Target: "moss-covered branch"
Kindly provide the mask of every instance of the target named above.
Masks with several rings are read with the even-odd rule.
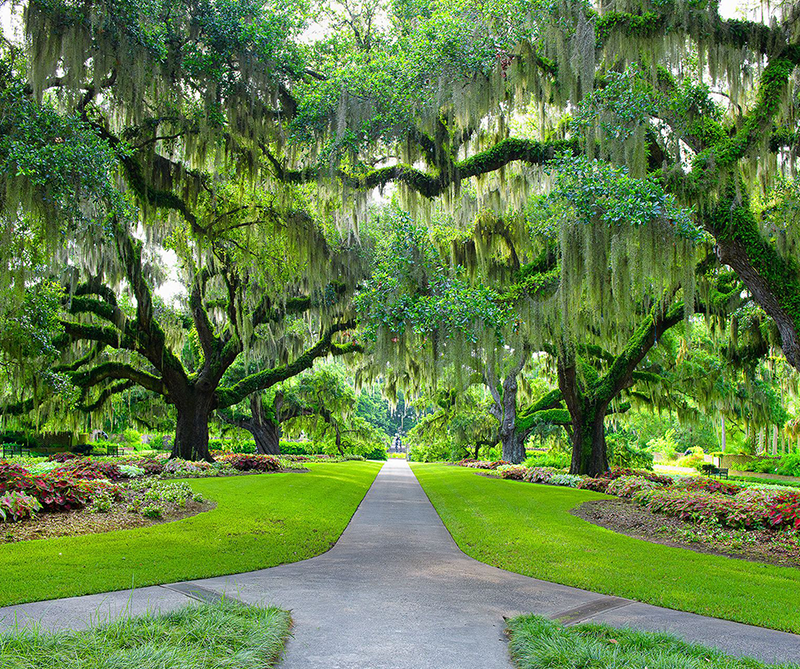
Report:
[[[490,173],[516,161],[533,165],[541,165],[552,159],[559,152],[579,152],[578,142],[563,140],[549,142],[512,138],[506,138],[488,149],[462,160],[453,162],[449,170],[429,173],[408,165],[400,164],[376,169],[358,175],[339,170],[338,178],[349,187],[358,190],[367,190],[398,182],[428,198],[432,198],[441,194],[451,186],[465,179]],[[273,164],[277,177],[284,182],[303,183],[317,180],[322,173],[317,169],[285,170],[276,160]]]
[[[216,408],[225,408],[235,405],[253,393],[264,390],[270,387],[295,376],[311,367],[316,359],[330,354],[335,355],[342,355],[360,350],[360,346],[356,343],[336,344],[332,341],[335,334],[351,329],[355,324],[351,321],[336,324],[327,329],[316,344],[307,350],[290,363],[249,375],[237,382],[233,386],[218,388],[216,392]]]

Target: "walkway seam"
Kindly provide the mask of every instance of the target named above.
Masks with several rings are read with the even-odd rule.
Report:
[[[179,582],[172,584],[161,584],[158,587],[178,593],[195,600],[205,603],[216,603],[225,600],[241,603],[241,601],[226,594],[222,594],[191,582]]]
[[[634,600],[611,596],[606,596],[591,601],[587,603],[571,609],[550,616],[552,620],[558,621],[565,626],[569,626],[577,624],[593,617],[599,614],[624,607],[634,603]]]

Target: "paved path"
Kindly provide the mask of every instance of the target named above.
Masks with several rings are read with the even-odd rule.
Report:
[[[89,621],[116,616],[125,611],[136,613],[152,608],[168,609],[193,601],[227,595],[249,603],[273,603],[292,610],[295,623],[294,637],[288,644],[282,669],[509,669],[510,665],[503,633],[503,617],[531,611],[573,622],[591,620],[652,630],[669,630],[691,640],[717,646],[734,654],[755,656],[770,661],[800,661],[800,636],[655,607],[533,579],[494,568],[467,557],[456,546],[404,460],[388,460],[336,546],[324,555],[305,561],[249,573],[124,592],[21,605],[0,610],[0,627],[33,619],[49,628],[85,626]]]

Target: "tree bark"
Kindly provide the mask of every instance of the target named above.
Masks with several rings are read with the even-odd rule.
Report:
[[[175,403],[177,414],[176,435],[172,450],[171,457],[194,461],[203,460],[210,462],[214,461],[210,454],[208,447],[209,438],[208,433],[208,423],[214,400],[213,393],[204,393],[199,395],[191,394]]]
[[[280,455],[280,437],[282,432],[280,424],[268,420],[263,422],[251,421],[242,424],[242,427],[246,429],[252,433],[256,444],[256,449],[259,454],[274,455]]]
[[[595,477],[609,470],[604,423],[607,406],[601,406],[586,406],[577,415],[573,415],[572,432],[572,457],[570,469],[570,474],[584,474]]]
[[[502,459],[513,464],[519,464],[523,462],[526,454],[523,440],[515,429],[510,432],[501,436],[502,446]]]

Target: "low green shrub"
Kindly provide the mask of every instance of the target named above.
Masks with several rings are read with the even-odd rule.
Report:
[[[800,665],[793,664],[769,665],[747,658],[735,658],[718,650],[688,643],[674,636],[664,633],[653,633],[592,623],[567,627],[543,617],[535,615],[526,615],[508,621],[510,644],[509,649],[518,669],[573,669],[580,667],[588,669],[613,668],[640,669],[696,669],[701,667],[709,669],[770,669],[800,669]]]
[[[558,473],[552,475],[549,480],[548,483],[552,485],[563,486],[577,488],[579,484],[583,479],[582,476]]]
[[[800,477],[800,453],[795,453],[782,456],[777,466],[776,472],[780,475]]]
[[[291,620],[288,612],[273,608],[242,605],[228,598],[217,603],[191,605],[169,613],[150,613],[139,617],[121,616],[118,620],[82,631],[46,632],[38,628],[25,627],[0,634],[0,656],[8,669],[86,669],[134,667],[138,669],[264,669],[275,666],[290,628]]]
[[[571,457],[568,453],[553,451],[549,451],[545,453],[535,453],[527,457],[523,464],[527,467],[548,467],[556,469],[565,469],[570,467]]]
[[[648,448],[643,448],[639,446],[638,442],[627,433],[615,432],[608,432],[606,439],[609,465],[616,467],[629,468],[652,469],[653,465],[653,452]]]

